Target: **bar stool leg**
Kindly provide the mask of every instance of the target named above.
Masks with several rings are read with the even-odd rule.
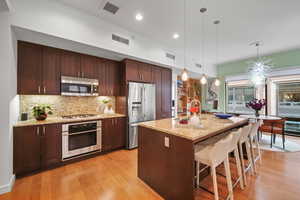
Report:
[[[249,166],[251,170],[251,174],[254,175],[253,161],[250,149],[250,146],[249,141],[246,141],[245,143],[246,149],[247,157],[249,161]]]
[[[254,147],[252,137],[250,137],[249,144],[250,142],[250,146],[251,160],[252,166],[255,173],[256,173],[257,169],[256,171],[255,158]]]
[[[218,188],[217,183],[217,179],[216,170],[215,166],[211,166],[211,175],[213,180],[214,194],[214,198],[215,200],[219,200]]]
[[[228,156],[227,157],[224,162],[225,167],[225,171],[226,175],[227,184],[229,195],[230,200],[233,200],[233,191],[232,182],[230,168]]]
[[[199,168],[200,164],[200,162],[198,161],[196,161],[196,178],[197,176],[196,181],[196,185],[198,189],[199,185],[200,179],[199,181],[200,177],[199,179],[200,174],[199,170],[200,166]]]
[[[254,139],[255,141],[253,142],[255,142],[258,153],[258,157],[260,164],[262,164],[261,157],[261,152],[259,143],[258,138],[255,137]]]
[[[247,186],[247,182],[245,170],[245,165],[243,151],[242,145],[243,144],[239,143],[239,149],[241,162],[242,170],[243,177],[245,186]]]
[[[237,147],[234,151],[234,155],[236,160],[236,165],[238,173],[239,178],[240,180],[239,179],[241,189],[244,189],[244,184],[242,172],[241,166],[241,162],[238,150],[238,149]]]

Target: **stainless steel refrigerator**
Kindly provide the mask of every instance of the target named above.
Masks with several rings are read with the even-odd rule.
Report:
[[[127,147],[128,149],[132,149],[137,147],[138,145],[138,131],[137,124],[140,122],[155,120],[156,112],[155,114],[156,108],[155,95],[155,85],[153,84],[148,84],[132,82],[129,82],[128,101],[128,117],[129,121]]]

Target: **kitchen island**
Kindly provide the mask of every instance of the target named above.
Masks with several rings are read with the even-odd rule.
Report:
[[[195,144],[200,144],[207,139],[243,126],[248,124],[248,120],[241,118],[234,118],[234,120],[224,119],[217,119],[214,115],[206,114],[201,116],[202,128],[191,128],[193,127],[178,125],[175,119],[166,119],[140,123],[138,131],[139,132],[138,145],[138,177],[141,179],[165,199],[170,200],[194,200],[195,173],[194,152]]]

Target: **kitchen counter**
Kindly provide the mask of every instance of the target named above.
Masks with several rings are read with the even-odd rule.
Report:
[[[226,119],[220,119],[210,114],[201,114],[201,122],[203,126],[202,128],[194,128],[187,125],[179,125],[175,119],[168,119],[158,120],[140,123],[139,126],[159,131],[164,133],[181,137],[191,140],[195,143],[206,139],[213,136],[234,128],[244,124],[248,122],[248,119],[235,117],[234,120]]]
[[[96,120],[113,118],[126,117],[125,115],[115,113],[117,114],[100,114],[92,117],[80,118],[68,119],[60,117],[50,117],[43,121],[38,121],[34,119],[25,121],[19,121],[13,126],[15,127],[32,126],[50,124],[69,123],[87,121]]]
[[[217,118],[214,115],[206,114],[201,115],[202,128],[195,128],[184,125],[180,125],[173,119],[164,119],[140,123],[138,129],[138,177],[153,189],[166,200],[195,200],[195,156],[195,144],[199,145],[207,139],[243,126],[248,125],[248,119],[242,118],[221,119]]]

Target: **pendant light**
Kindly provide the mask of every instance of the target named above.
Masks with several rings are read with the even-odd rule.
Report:
[[[219,51],[219,28],[220,20],[215,20],[214,23],[216,26],[216,41],[215,39],[216,43],[216,62],[215,62],[217,66],[218,61]],[[214,82],[215,86],[219,87],[220,85],[220,81],[217,77]]]
[[[249,64],[250,66],[248,69],[248,73],[250,73],[250,78],[253,85],[258,86],[264,84],[269,72],[270,72],[272,65],[272,60],[270,59],[265,59],[260,56],[260,51],[261,42],[258,41],[250,44],[250,45],[256,47],[257,55],[257,56],[256,60],[252,61],[251,60]]]
[[[202,55],[202,65],[205,66],[204,54],[205,48],[205,41],[204,43],[205,37],[204,38],[205,34],[205,29],[204,31],[205,26],[204,21],[205,23],[205,13],[207,10],[207,8],[202,8],[201,7],[200,12],[202,15],[202,26],[201,43],[202,53],[201,51]],[[205,74],[203,73],[200,79],[200,83],[203,85],[205,85],[207,82],[207,78]]]
[[[184,0],[184,67],[187,67],[186,66],[186,0]],[[181,77],[182,81],[187,81],[189,79],[188,72],[186,69],[187,68],[184,68],[183,73],[182,71]]]

